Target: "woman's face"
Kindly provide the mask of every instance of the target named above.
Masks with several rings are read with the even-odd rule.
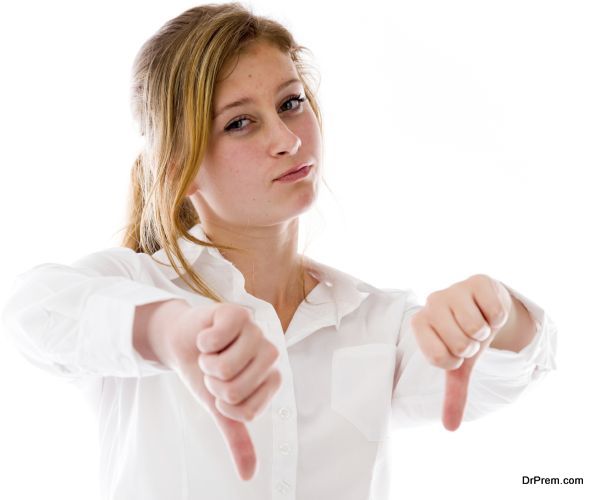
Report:
[[[269,226],[283,222],[295,217],[309,208],[317,196],[322,149],[320,131],[316,116],[307,100],[301,102],[293,97],[305,98],[304,88],[291,58],[272,45],[261,41],[252,45],[240,57],[235,68],[231,72],[233,62],[224,69],[217,86],[213,109],[214,120],[208,152],[188,193],[198,212],[201,222],[209,219],[218,224],[242,226]],[[312,164],[308,176],[291,183],[273,181],[282,173],[302,163]],[[248,102],[222,110],[226,105],[247,98]],[[297,80],[279,87],[293,78]]]

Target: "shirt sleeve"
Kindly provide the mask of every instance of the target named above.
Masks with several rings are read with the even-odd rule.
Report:
[[[554,323],[541,307],[509,286],[505,285],[509,293],[521,301],[535,319],[536,333],[532,341],[519,352],[515,352],[488,347],[480,356],[474,366],[471,375],[463,421],[473,420],[512,403],[536,381],[540,380],[550,371],[556,369],[556,344],[557,330]],[[394,385],[392,400],[392,423],[394,427],[410,427],[441,420],[445,387],[445,371],[429,363],[419,348],[410,324],[411,317],[424,306],[419,304],[413,290],[408,290],[397,349],[397,373]]]
[[[2,319],[5,329],[11,336],[16,346],[29,361],[40,368],[75,381],[85,376],[141,377],[171,371],[160,363],[144,359],[133,347],[132,333],[136,306],[182,297],[147,283],[140,282],[141,263],[133,249],[116,247],[88,255],[68,266],[54,263],[40,264],[16,276],[7,301],[2,309]]]

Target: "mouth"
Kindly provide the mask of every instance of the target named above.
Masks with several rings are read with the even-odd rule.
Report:
[[[275,179],[275,181],[284,182],[292,182],[299,179],[306,177],[309,173],[313,165],[311,164],[304,164],[302,167],[294,169],[283,175]]]
[[[273,180],[275,181],[280,180],[288,176],[288,175],[295,174],[295,173],[312,166],[312,165],[305,163],[300,165],[299,165],[289,170],[275,179]]]

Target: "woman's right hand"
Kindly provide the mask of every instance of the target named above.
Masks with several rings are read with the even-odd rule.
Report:
[[[281,373],[273,366],[279,355],[277,348],[266,339],[246,307],[229,303],[216,303],[212,305],[190,306],[186,303],[187,307],[174,309],[171,318],[164,317],[162,335],[155,335],[150,341],[152,349],[162,363],[175,371],[197,400],[210,411],[227,444],[241,480],[248,480],[253,477],[257,463],[256,452],[245,424],[260,415],[281,385]]]

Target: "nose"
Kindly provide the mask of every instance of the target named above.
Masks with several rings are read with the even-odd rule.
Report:
[[[278,117],[275,125],[271,143],[272,154],[280,156],[285,154],[294,155],[296,154],[302,143],[300,137],[290,129],[282,119]]]

